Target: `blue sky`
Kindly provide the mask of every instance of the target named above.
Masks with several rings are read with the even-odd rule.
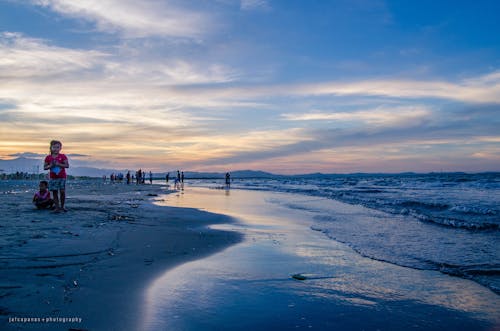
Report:
[[[0,135],[0,158],[9,159],[20,156],[39,157],[46,153],[50,139],[61,139],[73,165],[135,169],[141,167],[158,171],[179,168],[202,171],[257,169],[280,173],[333,172],[474,171],[498,171],[500,162],[500,28],[497,17],[500,10],[500,1],[379,1],[375,0],[289,1],[254,0],[152,1],[0,0],[0,112],[2,120]]]

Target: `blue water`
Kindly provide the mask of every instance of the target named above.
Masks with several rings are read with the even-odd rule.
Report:
[[[400,219],[384,212],[357,205],[351,205],[331,199],[300,194],[255,190],[194,188],[188,183],[183,191],[159,197],[155,203],[175,207],[194,208],[235,217],[235,222],[214,227],[244,234],[244,241],[214,255],[184,264],[166,272],[150,284],[145,292],[140,330],[292,330],[300,329],[329,330],[492,330],[499,325],[499,295],[470,281],[429,270],[418,270],[364,256],[360,251],[351,249],[354,238],[363,235],[364,249],[377,254],[384,254],[384,249],[377,249],[376,237],[394,233],[404,234],[409,228],[399,225],[397,232],[390,230]],[[338,231],[352,242],[350,247],[331,237]],[[429,232],[435,225],[414,220],[413,226],[423,225],[421,231]],[[298,273],[306,277],[304,281],[293,279],[293,275]],[[204,186],[220,188],[216,183],[199,182]],[[403,261],[407,256],[396,251],[395,256]],[[391,239],[391,245],[401,245],[397,239]],[[333,231],[327,235],[321,232],[328,228]]]
[[[437,270],[444,273],[473,280],[489,288],[498,294],[500,289],[500,173],[470,174],[431,174],[361,175],[324,175],[301,177],[279,177],[264,179],[233,179],[231,188],[295,193],[316,198],[299,203],[276,202],[292,208],[308,210],[314,213],[315,224],[310,229],[323,232],[330,238],[347,244],[363,256],[397,265],[423,270]],[[361,205],[373,211],[369,216],[356,217],[326,207],[325,200],[335,200],[354,205]],[[222,180],[190,180],[190,185],[219,188],[224,184]]]

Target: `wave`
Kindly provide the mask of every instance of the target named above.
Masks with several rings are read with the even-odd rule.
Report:
[[[432,270],[440,272],[447,275],[457,277],[474,281],[488,288],[500,296],[500,264],[490,263],[462,265],[436,261],[429,259],[412,256],[407,252],[396,254],[385,254],[380,251],[374,251],[369,248],[362,245],[358,245],[351,241],[337,235],[333,232],[318,225],[312,225],[310,229],[324,233],[332,239],[347,245],[357,253],[364,257],[377,261],[417,270]],[[328,220],[332,220],[335,218],[327,217],[317,217],[317,219]]]
[[[325,203],[314,199],[283,203],[288,208],[308,210],[316,214],[315,219],[319,223],[311,229],[324,232],[332,239],[346,244],[361,255],[371,259],[411,268],[425,270],[435,270],[445,274],[473,280],[500,294],[500,255],[498,250],[500,223],[500,173],[471,175],[464,174],[398,175],[358,175],[309,178],[249,179],[234,180],[232,187],[237,188],[294,193],[324,199]],[[327,200],[334,200],[353,205],[363,206],[355,217],[337,208],[329,209]]]
[[[323,197],[354,205],[360,205],[395,215],[406,215],[422,222],[453,228],[475,231],[500,230],[500,173],[471,174],[457,173],[434,173],[423,175],[409,173],[394,175],[369,175],[365,174],[351,175],[320,175],[309,177],[285,177],[266,179],[243,179],[234,181],[233,187],[240,187],[246,189],[295,193],[318,197]]]
[[[497,215],[498,213],[497,211],[487,207],[481,208],[476,207],[458,206],[454,206],[449,209],[452,211],[465,214],[487,215]]]
[[[331,195],[329,197],[346,203],[355,204],[397,215],[407,215],[416,218],[420,221],[448,227],[478,231],[479,230],[493,230],[500,229],[500,222],[497,217],[498,212],[492,208],[486,207],[485,208],[461,206],[456,206],[446,203],[410,200],[400,201],[392,201],[380,198],[374,199],[353,195],[353,192],[337,192],[337,194]]]
[[[452,203],[411,200],[399,200],[391,201],[390,197],[383,197],[371,198],[357,194],[362,191],[356,191],[340,191],[326,195],[329,197],[346,203],[362,205],[366,207],[379,210],[396,215],[406,215],[414,217],[421,221],[449,227],[476,231],[481,230],[491,230],[500,229],[500,220],[498,216],[498,211],[490,207],[480,207],[457,205]]]
[[[456,265],[445,263],[440,263],[432,261],[425,261],[434,266],[434,269],[444,274],[456,277],[472,280],[488,288],[500,296],[500,288],[498,285],[500,278],[500,264],[491,264],[469,265]]]
[[[455,228],[478,231],[476,230],[498,230],[500,227],[500,225],[496,223],[480,222],[475,222],[467,221],[459,219],[448,218],[430,217],[426,215],[416,214],[416,213],[411,215],[422,221],[444,226]]]
[[[358,189],[360,188],[353,190],[353,193],[382,193],[386,192],[384,190],[376,189],[368,189],[370,188],[362,189]]]
[[[496,230],[500,229],[500,224],[492,222],[482,221],[465,220],[458,218],[454,218],[450,216],[439,216],[426,214],[415,210],[408,209],[404,209],[399,212],[399,214],[411,216],[420,221],[441,226],[453,228],[469,230],[473,231],[488,230]],[[398,214],[396,213],[392,212],[394,214]]]
[[[431,202],[419,201],[409,200],[405,200],[407,201],[396,202],[395,204],[403,207],[418,208],[434,210],[446,210],[450,208],[450,205],[443,203]]]

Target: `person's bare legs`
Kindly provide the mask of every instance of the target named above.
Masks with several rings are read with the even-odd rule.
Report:
[[[60,191],[60,198],[61,210],[66,211],[67,211],[64,206],[65,206],[65,191],[66,190],[62,189]]]
[[[55,208],[54,206],[54,211],[58,212],[60,211],[60,207],[58,193],[57,189],[52,191],[54,203]]]

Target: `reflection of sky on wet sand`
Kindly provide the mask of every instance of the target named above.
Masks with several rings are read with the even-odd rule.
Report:
[[[308,198],[288,194],[233,190],[228,195],[225,191],[187,188],[183,193],[167,195],[160,204],[183,207],[192,207],[229,215],[245,221],[221,227],[242,231],[247,236],[245,241],[222,252],[202,260],[190,262],[167,272],[148,287],[145,300],[144,328],[149,329],[168,327],[192,329],[203,326],[191,320],[190,314],[230,324],[228,315],[251,312],[259,313],[262,319],[271,318],[277,314],[291,320],[299,317],[300,313],[294,310],[303,301],[315,306],[333,302],[337,306],[373,310],[390,308],[396,316],[412,313],[418,306],[451,310],[454,315],[464,313],[478,319],[497,320],[500,313],[498,296],[487,289],[475,283],[435,272],[414,270],[364,258],[345,245],[328,238],[322,233],[310,229],[313,213],[303,208],[289,209],[286,205]],[[343,206],[342,212],[351,211],[354,217],[363,217],[363,208]],[[295,273],[303,273],[310,278],[303,282],[292,280],[289,276]],[[321,208],[325,208],[328,201],[323,199]]]
[[[310,282],[317,290],[312,295],[327,295],[325,291],[330,290],[340,291],[353,294],[366,295],[373,298],[380,298],[386,300],[393,300],[410,299],[434,305],[440,305],[452,309],[472,312],[494,316],[500,314],[500,309],[495,307],[495,302],[500,303],[499,297],[487,289],[473,282],[441,274],[434,271],[416,270],[397,266],[364,258],[348,250],[345,246],[340,243],[333,242],[329,247],[314,245],[302,246],[296,250],[296,254],[308,258],[325,267],[326,274],[320,276],[333,276],[332,280],[326,279],[316,282]]]

